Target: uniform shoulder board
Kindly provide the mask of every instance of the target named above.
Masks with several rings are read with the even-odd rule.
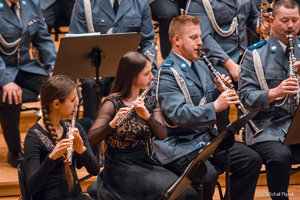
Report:
[[[174,62],[173,60],[166,60],[162,63],[161,67],[168,67],[168,68],[172,66]]]
[[[265,40],[261,40],[263,41],[260,41],[248,47],[248,49],[252,50],[252,51],[261,47],[267,43],[267,41]]]

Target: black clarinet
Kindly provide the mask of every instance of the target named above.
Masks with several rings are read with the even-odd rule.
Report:
[[[208,59],[203,51],[199,51],[199,55],[201,60],[203,60],[212,75],[218,82],[221,86],[224,91],[229,89],[232,90],[232,88],[230,88],[225,84],[221,78],[221,74],[213,67],[211,63]],[[247,123],[251,130],[253,134],[253,138],[255,138],[259,136],[263,131],[263,130],[258,129],[255,125],[252,120],[248,120],[250,121]],[[240,112],[244,115],[247,115],[248,113],[248,112],[245,108],[242,103],[239,103],[238,107],[237,107]]]

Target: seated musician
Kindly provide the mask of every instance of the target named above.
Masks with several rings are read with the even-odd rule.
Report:
[[[168,137],[162,141],[154,139],[154,151],[157,158],[164,166],[179,176],[185,167],[189,164],[190,160],[203,144],[210,142],[218,133],[214,126],[217,122],[217,115],[222,114],[221,111],[232,105],[239,103],[238,96],[234,90],[226,90],[220,94],[219,92],[223,91],[218,83],[215,85],[211,78],[208,68],[199,58],[198,52],[201,48],[202,44],[200,27],[198,18],[187,15],[183,15],[174,18],[170,25],[169,34],[170,41],[172,45],[172,50],[167,58],[162,64],[158,73],[159,80],[154,88],[153,94],[155,94],[161,107],[161,111],[168,128]],[[231,163],[230,161],[231,177],[231,197],[235,200],[253,200],[255,189],[259,174],[262,162],[258,154],[254,151],[242,143],[233,141],[234,145],[230,149]],[[220,170],[224,172],[224,150],[213,153],[213,157],[206,162],[207,174],[202,181],[204,194],[203,199],[207,200],[212,198]],[[222,80],[232,88],[231,80],[222,74]],[[185,83],[186,87],[180,84],[180,87],[175,77],[176,73]]]
[[[246,127],[245,139],[247,144],[252,148],[258,152],[266,166],[268,187],[270,193],[275,193],[280,195],[272,196],[272,199],[289,199],[285,195],[288,191],[290,171],[292,163],[300,163],[299,150],[300,152],[300,145],[284,146],[279,140],[283,141],[284,137],[283,130],[287,131],[295,113],[296,101],[295,96],[296,92],[299,88],[299,84],[298,80],[290,75],[291,73],[298,74],[297,67],[291,67],[300,65],[299,61],[289,63],[289,58],[292,47],[294,51],[295,60],[300,60],[300,43],[298,35],[300,22],[299,19],[299,6],[294,0],[280,0],[275,3],[273,9],[273,16],[268,18],[272,29],[272,34],[268,40],[259,42],[249,47],[241,64],[240,83],[238,93],[247,110],[252,110],[261,107],[265,109],[252,119],[256,126],[264,131],[260,136],[254,138],[248,127]],[[290,34],[294,43],[289,46],[289,41],[288,34]]]
[[[33,200],[67,199],[70,200],[85,200],[92,199],[82,193],[78,180],[75,167],[79,168],[85,166],[89,173],[96,176],[99,172],[100,168],[98,162],[94,156],[87,140],[84,129],[77,123],[72,128],[72,123],[68,120],[62,120],[62,118],[71,119],[74,113],[74,109],[78,104],[78,100],[77,93],[74,82],[66,76],[61,75],[57,75],[46,80],[41,87],[41,104],[43,116],[27,133],[24,146],[27,183],[27,189],[32,195]],[[73,154],[66,154],[66,152],[71,153],[68,149],[71,145],[73,149]],[[70,130],[74,137],[73,139],[69,137]],[[67,161],[72,162],[71,165]]]
[[[24,159],[23,153],[21,152],[20,135],[19,127],[21,106],[25,98],[33,99],[37,99],[40,87],[43,82],[49,75],[53,68],[56,56],[56,52],[55,47],[50,35],[47,31],[47,26],[45,22],[40,9],[33,1],[25,0],[0,0],[0,85],[0,121],[4,137],[8,147],[7,161],[12,167],[16,168]],[[31,45],[39,51],[39,58],[41,63],[31,59],[29,52]]]
[[[104,140],[107,147],[105,154],[105,160],[103,172],[98,177],[97,183],[98,195],[98,199],[108,199],[112,200],[123,199],[132,200],[130,199],[156,200],[163,199],[161,192],[165,191],[179,177],[164,168],[149,156],[147,150],[147,140],[152,137],[162,140],[166,138],[167,132],[161,117],[160,109],[154,97],[142,94],[147,94],[147,88],[150,87],[151,80],[154,78],[151,72],[152,64],[148,58],[142,54],[137,52],[127,52],[121,59],[117,71],[115,81],[110,95],[106,98],[101,107],[97,119],[88,134],[88,140],[92,146]],[[197,199],[197,194],[195,190],[190,187],[177,198],[189,200]],[[124,121],[119,120],[125,116]]]

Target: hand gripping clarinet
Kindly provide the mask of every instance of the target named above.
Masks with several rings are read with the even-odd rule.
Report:
[[[76,112],[76,108],[74,108],[73,113],[73,115],[71,125],[69,128],[68,139],[72,139],[74,138],[73,133],[72,133],[75,126],[75,120]],[[68,146],[67,153],[67,161],[68,165],[72,165],[72,160],[73,150],[74,152],[73,147],[73,141],[72,144],[69,148]]]
[[[124,122],[125,119],[129,117],[129,115],[133,112],[134,108],[134,105],[131,103],[129,107],[131,109],[129,110],[118,119],[117,123],[116,128],[120,127]],[[147,94],[149,91],[153,86],[156,83],[157,79],[158,78],[154,78],[150,84],[147,89],[146,88],[142,94],[141,94],[140,98],[144,99]]]
[[[294,64],[296,61],[296,59],[294,53],[294,44],[292,36],[292,33],[290,33],[287,35],[289,43],[289,49],[288,47],[289,53],[289,65],[290,73],[290,77],[296,78],[298,81],[298,89],[296,95],[296,106],[298,106],[300,97],[299,91],[300,93],[299,78],[299,77],[297,73],[298,67],[296,66],[294,66]]]
[[[228,88],[224,82],[223,82],[221,78],[221,74],[217,71],[214,68],[210,62],[207,58],[204,52],[203,51],[199,51],[199,55],[201,60],[203,60],[205,64],[206,64],[210,71],[210,72],[212,75],[218,82],[221,86],[224,91],[227,90],[231,89],[232,88]],[[260,135],[263,131],[264,130],[259,130],[255,125],[252,120],[248,120],[250,121],[247,123],[251,130],[253,134],[253,138],[255,138]],[[244,115],[248,114],[248,112],[244,107],[242,103],[239,103],[238,108],[239,111]]]

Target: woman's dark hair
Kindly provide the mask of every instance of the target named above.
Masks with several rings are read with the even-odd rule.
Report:
[[[115,79],[111,92],[112,95],[114,95],[118,96],[122,98],[129,98],[131,94],[131,89],[133,85],[134,80],[138,75],[144,68],[146,66],[147,62],[151,62],[148,57],[140,53],[136,52],[127,52],[127,53],[123,55],[119,63]]]
[[[42,84],[40,91],[41,101],[42,112],[43,116],[43,121],[47,130],[49,134],[49,138],[50,138],[54,145],[56,145],[60,140],[53,125],[49,119],[50,107],[54,100],[58,99],[60,103],[64,103],[64,102],[69,95],[75,88],[75,83],[68,77],[64,75],[58,75],[50,77]],[[71,189],[73,185],[74,181],[74,179],[71,171],[67,163],[65,163],[64,176],[63,174],[64,179],[68,185],[69,189]],[[66,155],[62,155],[62,160],[66,160]]]

